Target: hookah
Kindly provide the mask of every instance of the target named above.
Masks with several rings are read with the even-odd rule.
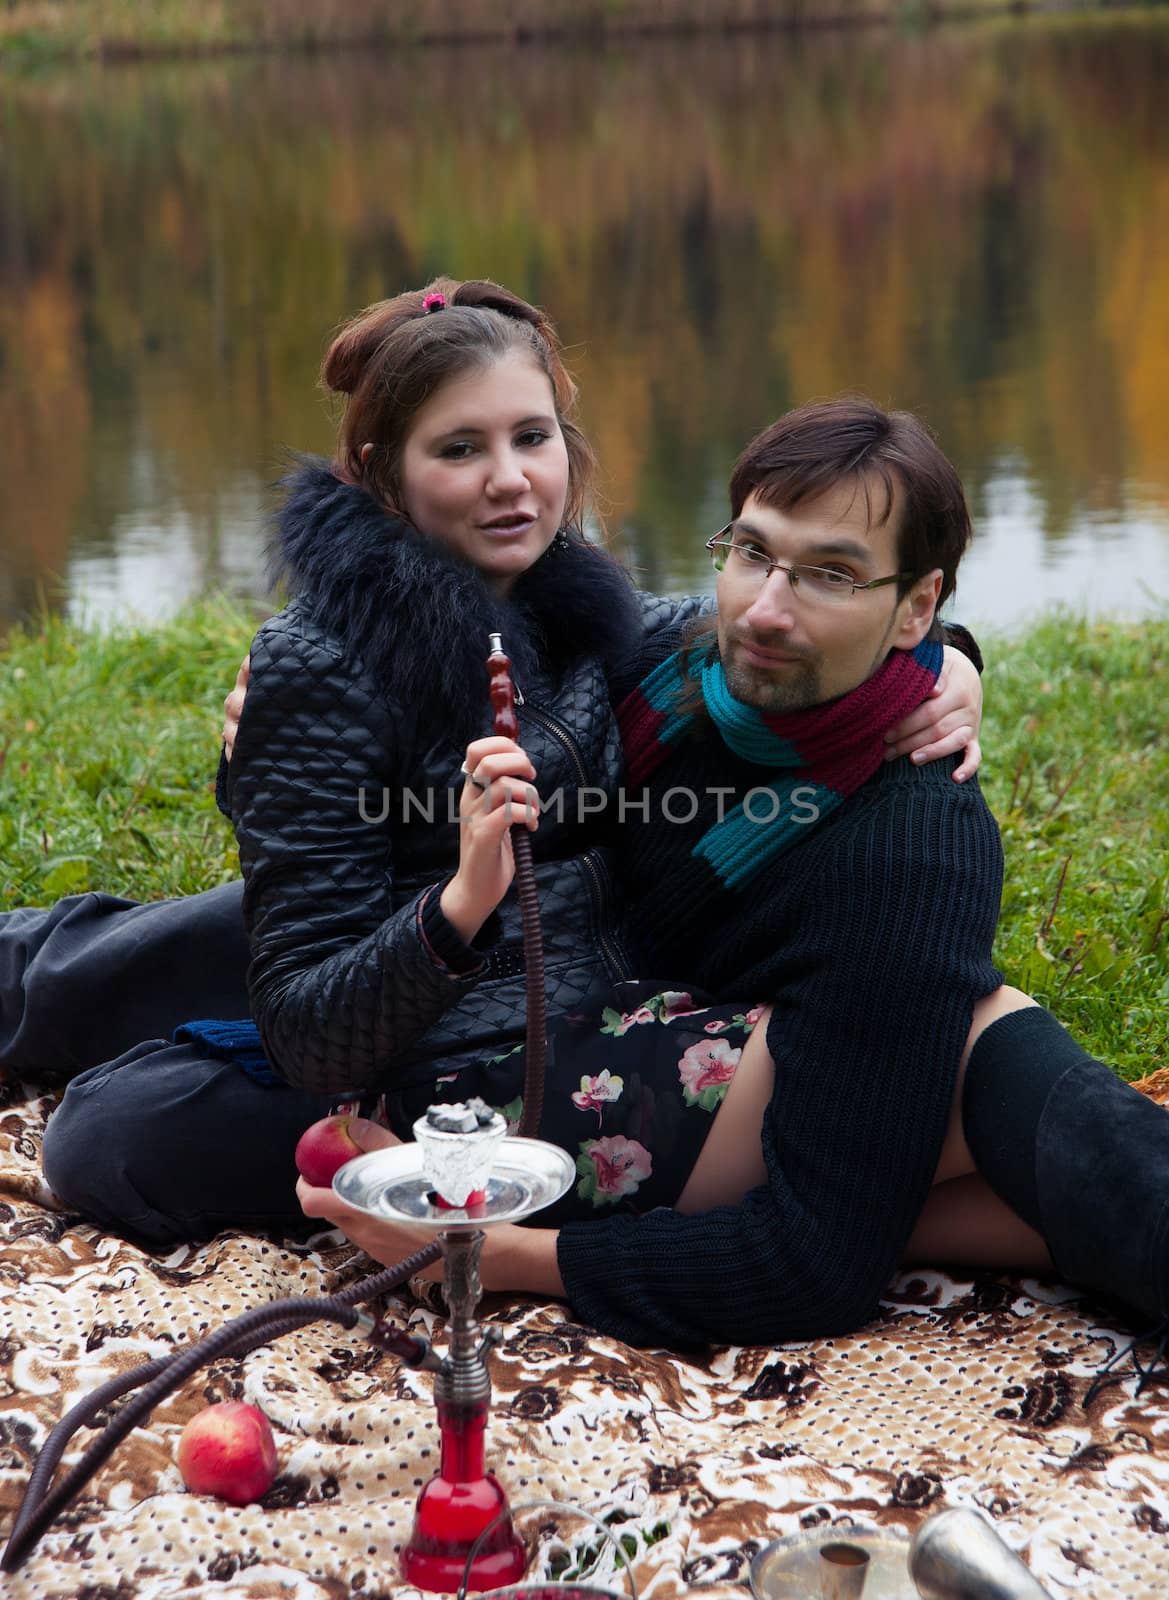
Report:
[[[521,1123],[512,1138],[496,1113],[495,1126],[461,1134],[427,1127],[429,1113],[415,1124],[417,1142],[365,1153],[342,1167],[333,1182],[340,1197],[375,1217],[435,1232],[435,1240],[397,1264],[328,1297],[294,1297],[247,1311],[196,1343],[118,1375],[76,1404],[50,1433],[33,1468],[0,1563],[2,1572],[16,1571],[47,1529],[130,1432],[198,1369],[223,1356],[239,1357],[299,1327],[324,1319],[356,1331],[410,1367],[433,1372],[441,1442],[439,1471],[420,1491],[411,1536],[402,1553],[402,1576],[423,1590],[450,1593],[516,1583],[527,1563],[527,1551],[515,1531],[505,1491],[484,1465],[485,1433],[492,1389],[486,1355],[505,1337],[500,1329],[479,1330],[475,1314],[481,1294],[479,1262],[486,1227],[524,1219],[558,1199],[571,1185],[576,1172],[566,1152],[534,1137],[541,1116],[546,1045],[546,1005],[542,943],[530,840],[521,824],[510,829],[526,961],[526,1065]],[[441,1256],[448,1313],[448,1352],[441,1356],[427,1341],[359,1308],[391,1292]],[[494,732],[515,739],[519,732],[509,663],[499,634],[492,633],[487,663]],[[54,1486],[53,1477],[71,1437],[105,1408],[137,1388],[140,1392],[120,1409],[81,1458]]]

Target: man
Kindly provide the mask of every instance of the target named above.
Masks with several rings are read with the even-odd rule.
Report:
[[[831,402],[788,414],[749,445],[731,476],[732,521],[709,541],[719,570],[717,622],[656,637],[627,672],[619,713],[630,778],[616,868],[630,903],[626,934],[650,971],[677,974],[718,996],[767,1005],[678,1207],[565,1225],[557,1230],[492,1229],[482,1265],[485,1285],[567,1296],[580,1317],[630,1341],[683,1345],[715,1340],[754,1343],[840,1332],[864,1322],[906,1252],[1061,1270],[1163,1316],[1169,1307],[1169,1253],[1158,1242],[1169,1196],[1169,1119],[1082,1052],[1045,1012],[1001,983],[990,959],[1003,865],[997,829],[975,784],[955,785],[945,767],[883,762],[883,732],[924,696],[937,669],[936,609],[949,596],[970,529],[960,481],[918,420],[859,401]],[[380,1260],[398,1260],[419,1242],[301,1184],[304,1210],[336,1222]],[[1121,1183],[1139,1150],[1151,1173],[1152,1224],[1134,1242],[1132,1213],[1087,1199],[1086,1171]],[[489,778],[526,775],[521,752],[487,740],[477,754]]]

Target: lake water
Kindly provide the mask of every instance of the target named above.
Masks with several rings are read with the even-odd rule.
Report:
[[[464,47],[395,58],[356,54],[78,70],[0,86],[0,626],[48,599],[77,616],[166,615],[208,585],[263,595],[264,513],[284,448],[328,451],[333,424],[315,377],[331,327],[362,305],[440,272],[497,277],[546,305],[558,320],[582,387],[584,419],[601,455],[610,527],[650,588],[707,587],[703,538],[725,518],[724,483],[738,447],[775,414],[806,399],[854,388],[925,415],[966,479],[978,532],[954,609],[965,620],[1014,624],[1054,602],[1139,616],[1169,599],[1169,18],[1156,11],[952,26],[914,35],[879,29],[635,43],[608,50]]]

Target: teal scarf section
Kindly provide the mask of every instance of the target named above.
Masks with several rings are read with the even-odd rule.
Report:
[[[699,842],[692,853],[706,861],[726,887],[734,888],[751,877],[762,864],[804,837],[804,832],[838,807],[845,796],[819,781],[800,782],[795,776],[777,776],[748,791],[741,802],[720,819]],[[800,772],[806,767],[797,745],[774,732],[761,712],[732,698],[720,660],[716,658],[700,667],[704,705],[727,746],[742,758],[762,767]]]
[[[734,699],[727,684],[721,661],[716,657],[701,662],[698,667],[705,707],[727,745],[737,754],[758,765],[785,766],[799,764],[799,752],[792,742],[774,733],[761,712]]]
[[[670,748],[690,736],[699,718],[693,706],[697,684],[705,711],[729,750],[761,770],[759,781],[709,827],[693,849],[693,856],[706,862],[723,884],[732,889],[747,881],[775,855],[800,841],[878,769],[885,755],[884,734],[926,698],[936,682],[942,661],[942,645],[926,640],[911,652],[893,651],[874,675],[849,693],[824,705],[787,713],[767,713],[733,698],[717,654],[677,652],[654,669],[617,709],[631,783],[644,783],[668,756]]]

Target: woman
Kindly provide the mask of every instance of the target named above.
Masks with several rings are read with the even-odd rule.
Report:
[[[298,597],[256,637],[247,704],[222,789],[239,834],[251,952],[250,997],[269,1057],[293,1089],[279,1088],[247,1028],[193,1024],[173,1046],[154,1039],[74,1079],[45,1136],[44,1171],[62,1201],[97,1221],[159,1243],[204,1236],[226,1225],[285,1227],[299,1217],[291,1187],[292,1151],[302,1129],[345,1094],[387,1091],[394,1124],[403,1126],[441,1078],[509,1049],[523,1036],[523,981],[518,919],[511,896],[468,943],[465,906],[503,886],[460,860],[459,842],[524,817],[522,802],[496,818],[470,815],[477,790],[458,773],[466,742],[486,726],[484,659],[488,632],[501,631],[526,703],[519,710],[530,774],[561,803],[543,814],[533,842],[545,925],[550,1010],[569,1014],[622,974],[623,961],[595,796],[614,793],[621,753],[604,674],[643,635],[696,609],[637,595],[620,568],[581,536],[592,457],[572,418],[574,391],[546,317],[498,285],[443,280],[370,309],[341,332],[325,358],[324,383],[348,397],[333,464],[305,463],[291,479],[279,531],[278,561]]]

